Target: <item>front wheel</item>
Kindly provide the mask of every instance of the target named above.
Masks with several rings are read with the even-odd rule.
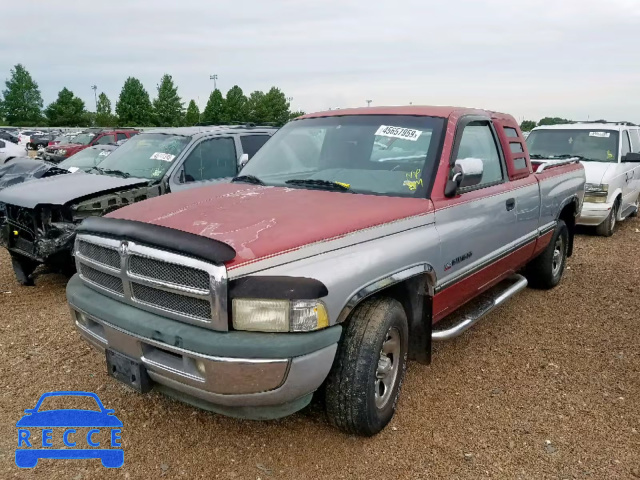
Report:
[[[406,369],[408,346],[408,324],[406,314],[401,304],[396,300],[389,298],[376,298],[365,301],[352,315],[341,343],[333,366],[327,380],[325,398],[327,414],[332,424],[349,433],[371,436],[381,431],[389,422],[395,413],[397,401]]]
[[[619,204],[617,200],[613,205],[611,209],[610,213],[606,220],[596,227],[596,233],[601,236],[609,237],[613,235],[614,231],[617,222],[618,208]]]
[[[563,220],[558,220],[554,234],[550,242],[544,251],[537,257],[528,264],[525,270],[525,275],[531,287],[541,289],[549,289],[555,287],[560,281],[565,268],[569,241],[569,234],[567,226]]]

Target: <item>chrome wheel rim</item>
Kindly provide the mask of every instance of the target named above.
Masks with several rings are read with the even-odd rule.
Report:
[[[552,263],[552,273],[555,277],[560,271],[563,263],[564,243],[563,239],[560,235],[555,242]]]
[[[384,408],[390,401],[395,384],[397,380],[401,361],[401,350],[400,333],[398,329],[394,327],[390,327],[385,336],[378,361],[374,383],[375,399],[376,407],[380,409]]]

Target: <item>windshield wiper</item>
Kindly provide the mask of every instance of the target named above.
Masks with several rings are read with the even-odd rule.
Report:
[[[241,182],[253,184],[258,185],[265,185],[264,182],[257,177],[253,175],[242,175],[234,177],[231,181],[232,182]]]
[[[598,161],[593,159],[592,159],[579,155],[568,154],[556,155],[542,155],[534,154],[529,156],[532,159],[540,159],[555,160],[559,160],[573,158],[583,161]]]
[[[316,179],[293,179],[285,182],[286,184],[303,186],[334,191],[343,191],[341,192],[351,191],[349,186],[336,182],[326,180]]]
[[[131,177],[129,173],[114,169],[105,169],[96,166],[91,170],[97,170],[100,174],[107,175],[115,175],[120,176],[124,178],[126,178]]]

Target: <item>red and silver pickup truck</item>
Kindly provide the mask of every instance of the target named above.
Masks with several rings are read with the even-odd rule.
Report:
[[[117,210],[103,218],[88,218],[80,225],[74,249],[78,273],[68,284],[67,295],[74,323],[83,338],[105,353],[109,374],[142,392],[156,388],[183,401],[228,415],[261,419],[282,417],[305,407],[322,385],[329,421],[345,431],[371,436],[385,427],[394,413],[408,358],[429,363],[432,341],[446,340],[461,334],[493,309],[527,286],[550,288],[558,284],[572,250],[575,221],[583,202],[585,179],[583,166],[572,160],[531,165],[524,138],[512,116],[475,109],[413,106],[340,110],[306,115],[288,124],[273,136],[232,182],[162,196]]]

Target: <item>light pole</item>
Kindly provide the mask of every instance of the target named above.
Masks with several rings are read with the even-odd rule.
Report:
[[[217,83],[218,75],[216,74],[212,74],[214,75],[210,75],[210,80],[213,80],[214,82],[214,90],[218,89],[217,88]]]
[[[372,100],[366,100],[367,106],[368,107],[370,107],[370,105],[372,102]]]
[[[96,86],[95,84],[91,86],[91,88],[94,92],[94,96],[96,108],[96,114],[97,112],[97,84]]]

